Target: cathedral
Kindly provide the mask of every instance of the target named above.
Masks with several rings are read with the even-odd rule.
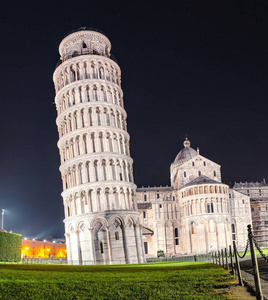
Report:
[[[144,247],[146,256],[157,256],[157,251],[162,250],[167,255],[180,255],[201,254],[222,249],[228,248],[235,240],[238,248],[242,248],[246,245],[247,239],[247,225],[251,224],[250,199],[249,197],[232,189],[227,185],[221,182],[221,174],[220,165],[206,158],[199,153],[199,149],[195,150],[190,147],[190,141],[186,139],[183,143],[184,147],[178,154],[170,167],[170,172],[171,186],[161,187],[143,187],[137,189],[137,199],[140,216],[143,226]]]
[[[108,38],[100,32],[85,27],[72,32],[63,39],[59,46],[60,59],[56,66],[53,76],[57,114],[56,122],[59,135],[58,146],[61,160],[60,169],[63,187],[62,197],[65,217],[64,221],[68,264],[110,264],[141,263],[146,262],[146,256],[156,256],[159,249],[170,255],[206,253],[212,250],[218,250],[228,246],[235,240],[239,246],[244,247],[247,239],[247,225],[251,223],[249,197],[231,189],[221,182],[221,173],[219,165],[200,155],[199,152],[190,147],[190,141],[186,140],[183,147],[171,165],[171,187],[137,188],[134,182],[132,165],[134,160],[130,157],[129,144],[130,137],[127,131],[126,112],[124,108],[123,92],[121,88],[121,70],[111,53],[111,44]]]

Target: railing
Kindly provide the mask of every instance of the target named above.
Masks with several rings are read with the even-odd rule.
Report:
[[[65,56],[64,62],[71,58],[85,55],[97,55],[101,56],[106,57],[112,60],[117,64],[118,64],[118,62],[114,55],[112,53],[110,56],[102,55],[104,54],[95,53],[87,51],[85,52],[84,52],[80,54],[70,55],[66,57]],[[63,61],[62,60],[58,60],[58,62],[56,64],[55,69],[63,63]]]
[[[85,31],[85,30],[89,31],[93,31],[98,32],[106,36],[107,38],[107,35],[103,32],[101,30],[94,28],[88,27],[84,26],[86,27],[80,27],[77,29],[73,30],[64,36],[63,39],[69,35],[76,32],[81,31]]]
[[[231,274],[238,276],[239,285],[243,286],[243,280],[240,265],[240,260],[238,259],[243,259],[246,255],[249,249],[251,256],[255,286],[256,294],[256,299],[263,300],[263,295],[261,286],[259,269],[256,255],[255,246],[262,259],[268,262],[268,258],[265,256],[252,232],[251,225],[248,225],[248,239],[243,254],[240,254],[237,249],[235,241],[233,241],[233,249],[231,245],[230,245],[228,250],[226,249],[216,252],[212,252],[212,263],[220,265],[228,270],[231,268]]]
[[[21,264],[67,264],[67,259],[65,258],[22,258],[21,262],[23,263]]]
[[[149,258],[145,259],[147,260],[147,263],[160,262],[177,261],[188,261],[205,262],[211,262],[212,260],[211,254],[201,254],[199,255],[184,256],[180,256],[174,257],[175,256],[169,257]]]

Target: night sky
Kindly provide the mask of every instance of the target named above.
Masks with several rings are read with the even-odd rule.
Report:
[[[56,64],[59,59],[58,46],[64,36],[82,26],[96,28],[104,32],[112,43],[112,53],[117,59],[122,71],[122,85],[129,132],[131,137],[131,155],[134,160],[134,176],[137,186],[169,185],[169,168],[176,155],[183,147],[182,143],[187,135],[194,148],[200,147],[200,154],[222,165],[222,178],[225,183],[240,181],[260,181],[267,176],[267,141],[268,49],[268,5],[266,1],[217,1],[191,0],[179,1],[89,1],[17,2],[6,1],[1,6],[0,16],[1,28],[1,43],[0,136],[1,140],[0,155],[0,209],[5,208],[5,229],[31,237],[43,238],[49,235],[60,237],[64,235],[61,175],[59,171],[60,160],[57,146],[58,134],[55,122],[56,112],[54,101],[55,92],[52,77]]]

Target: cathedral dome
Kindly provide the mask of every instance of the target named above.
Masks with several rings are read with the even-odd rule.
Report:
[[[174,161],[175,164],[177,164],[181,165],[187,161],[193,158],[198,155],[198,152],[189,146],[191,145],[190,141],[186,138],[186,139],[183,144],[184,145],[184,149],[181,150],[176,157]]]

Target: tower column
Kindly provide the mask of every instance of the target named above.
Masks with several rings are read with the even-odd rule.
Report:
[[[126,264],[129,264],[130,263],[129,254],[128,246],[128,242],[126,234],[126,225],[122,225],[121,229],[122,227],[123,242],[125,254],[125,258]]]

